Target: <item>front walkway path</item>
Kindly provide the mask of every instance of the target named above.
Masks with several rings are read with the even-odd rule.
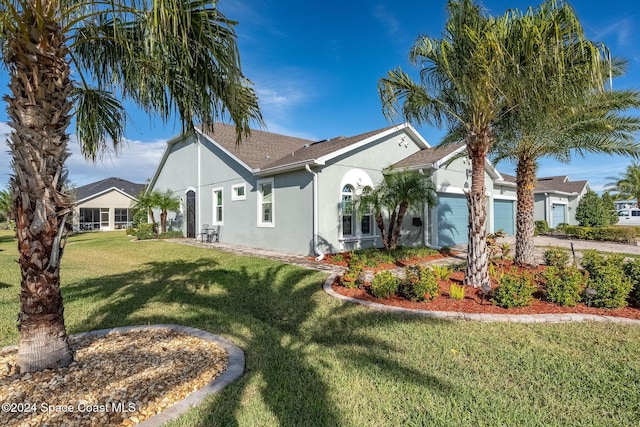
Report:
[[[314,270],[329,273],[329,277],[324,281],[323,288],[326,293],[335,298],[354,303],[360,304],[375,310],[416,315],[440,319],[457,320],[468,320],[490,322],[545,323],[555,323],[593,321],[600,321],[640,325],[640,320],[619,317],[572,313],[525,315],[478,313],[448,312],[408,309],[371,302],[348,297],[338,294],[330,288],[336,276],[345,272],[344,267],[316,261],[311,257],[270,250],[247,247],[223,243],[205,243],[192,239],[183,239],[166,239],[169,241],[206,248],[215,249],[240,255],[261,257]],[[609,252],[627,253],[640,255],[640,247],[606,242],[575,241],[551,236],[535,236],[536,256],[542,263],[542,255],[547,248],[557,246],[570,249],[573,241],[575,250],[594,249]],[[463,251],[461,255],[435,261],[431,264],[452,264],[461,262],[465,259]],[[498,241],[511,243],[515,251],[515,237],[509,236]],[[457,252],[466,250],[465,244],[454,248]]]

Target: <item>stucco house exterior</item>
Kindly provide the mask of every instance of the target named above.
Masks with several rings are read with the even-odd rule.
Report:
[[[119,178],[112,177],[82,186],[75,189],[76,199],[73,214],[73,231],[82,231],[100,230],[104,231],[124,229],[130,225],[132,220],[131,204],[143,189],[145,185],[135,183]]]
[[[462,143],[433,148],[410,124],[404,123],[350,137],[338,137],[321,141],[313,141],[254,130],[250,138],[237,146],[234,126],[217,123],[210,134],[198,129],[190,136],[179,135],[169,140],[164,154],[149,184],[149,191],[172,191],[181,201],[180,212],[170,214],[169,219],[181,229],[186,237],[198,238],[204,224],[218,229],[221,242],[309,255],[317,255],[373,246],[382,246],[372,213],[361,213],[349,208],[366,187],[373,187],[382,181],[384,173],[412,170],[431,176],[439,198],[438,206],[425,206],[407,213],[401,230],[400,245],[451,246],[467,242],[468,213],[465,194],[470,185],[471,165]],[[488,231],[503,230],[509,234],[515,234],[516,183],[500,174],[488,160],[485,165],[485,182],[487,190]]]

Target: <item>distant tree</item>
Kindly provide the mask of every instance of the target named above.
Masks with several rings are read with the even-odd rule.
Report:
[[[607,192],[604,192],[601,197],[606,211],[609,213],[609,225],[616,225],[619,219],[613,197]]]
[[[640,164],[635,162],[626,167],[625,173],[621,173],[619,177],[608,177],[608,179],[613,180],[607,184],[605,188],[610,192],[613,192],[612,197],[617,200],[631,200],[640,201]]]
[[[576,219],[581,226],[592,227],[604,227],[610,225],[611,222],[610,215],[602,198],[592,191],[588,191],[578,204],[576,211]]]
[[[360,210],[372,209],[377,226],[380,232],[385,249],[396,249],[403,220],[409,208],[419,206],[425,203],[430,206],[437,205],[437,197],[434,185],[430,177],[416,172],[401,172],[385,174],[383,181],[373,189],[364,192],[358,201]],[[386,228],[383,214],[387,214],[389,219]]]
[[[10,188],[5,190],[0,191],[0,212],[4,217],[6,219],[12,219],[12,197]]]

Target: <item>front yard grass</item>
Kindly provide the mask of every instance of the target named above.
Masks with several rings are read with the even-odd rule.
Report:
[[[608,323],[520,324],[445,321],[381,313],[332,299],[320,289],[326,275],[276,262],[161,241],[130,242],[123,232],[82,234],[71,238],[63,256],[62,275],[66,322],[69,333],[136,324],[176,323],[223,335],[243,348],[247,360],[244,376],[170,425],[189,426],[219,425],[260,426],[336,425],[373,426],[420,425],[453,426],[552,425],[619,426],[637,425],[640,414],[640,326]],[[11,232],[0,231],[0,346],[17,343],[16,318],[19,308],[19,276],[16,245]]]

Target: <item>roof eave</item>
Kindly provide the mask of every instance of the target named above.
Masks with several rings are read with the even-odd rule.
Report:
[[[305,168],[305,166],[324,166],[326,162],[315,159],[309,159],[311,160],[306,160],[279,166],[263,169],[257,169],[252,172],[256,176],[263,176],[274,175],[288,172]]]

